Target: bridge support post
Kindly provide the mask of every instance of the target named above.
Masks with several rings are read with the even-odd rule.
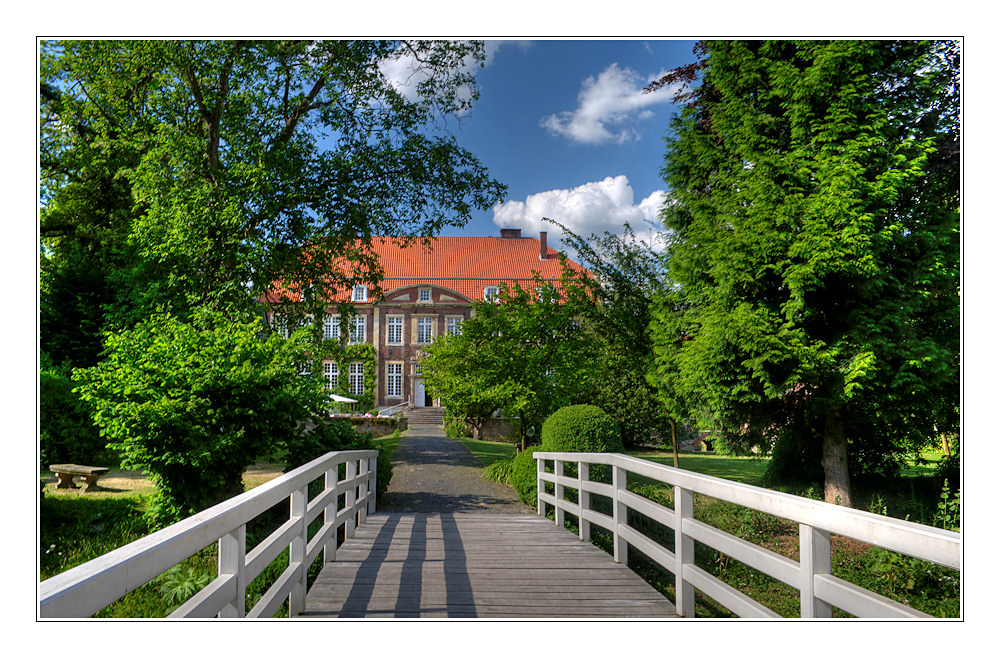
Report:
[[[236,592],[232,601],[223,606],[219,613],[219,618],[245,618],[246,590],[245,568],[246,558],[246,526],[242,525],[218,540],[218,576],[235,576],[236,582]]]
[[[589,480],[589,463],[585,462],[578,462],[578,477],[580,484],[578,491],[578,503],[580,507],[579,527],[580,539],[586,541],[590,541],[590,523],[584,519],[585,510],[590,510],[590,496],[589,492],[585,492],[583,488],[585,481]]]
[[[832,617],[832,606],[821,599],[816,598],[814,590],[815,576],[819,574],[831,574],[831,544],[830,533],[805,524],[800,524],[800,608],[801,618]]]
[[[685,577],[685,570],[688,564],[694,564],[694,540],[685,534],[684,529],[685,520],[693,517],[693,491],[674,485],[674,527],[675,565],[674,569],[675,581],[676,608],[679,615],[688,618],[695,618],[695,588]]]

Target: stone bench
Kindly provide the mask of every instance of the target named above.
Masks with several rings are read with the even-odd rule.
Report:
[[[99,478],[110,470],[109,468],[88,466],[73,464],[54,464],[49,466],[49,470],[56,474],[58,479],[57,488],[78,488],[73,479],[76,475],[84,477],[84,481],[81,486],[84,493],[93,488],[97,488],[97,483]]]

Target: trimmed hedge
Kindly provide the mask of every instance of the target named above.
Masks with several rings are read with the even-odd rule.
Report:
[[[619,428],[614,419],[600,408],[592,405],[574,405],[561,408],[554,413],[543,423],[541,435],[541,445],[544,451],[561,452],[622,452],[624,448]]]

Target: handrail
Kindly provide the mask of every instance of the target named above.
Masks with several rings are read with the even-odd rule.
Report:
[[[397,404],[387,408],[380,411],[378,415],[381,417],[390,417],[399,412],[409,408],[410,405],[409,398],[408,401]]]
[[[612,532],[615,561],[627,564],[628,545],[634,547],[675,575],[676,608],[681,616],[694,618],[694,589],[700,590],[741,616],[777,616],[774,612],[694,565],[694,541],[701,542],[799,590],[801,617],[830,617],[834,606],[860,617],[928,617],[923,613],[831,575],[831,534],[837,534],[961,571],[962,565],[962,539],[958,533],[679,469],[616,453],[563,453],[535,451],[537,463],[538,514],[545,517],[547,504],[555,510],[555,524],[562,526],[567,512],[578,517],[580,538],[589,541],[591,523]],[[693,518],[693,494],[699,493],[799,523],[800,558],[797,562],[725,532]],[[668,508],[625,488],[629,472],[674,486],[674,509]],[[675,531],[674,551],[670,551],[628,524],[629,508]],[[592,464],[612,467],[612,484],[601,483],[588,479]],[[612,499],[612,516],[590,508],[591,493]],[[565,463],[577,464],[577,476],[565,476]],[[565,488],[577,490],[577,501],[566,500]],[[553,483],[554,495],[545,491],[545,483]],[[552,461],[552,472],[546,472],[546,463]]]
[[[333,451],[262,485],[140,539],[39,583],[39,617],[88,617],[218,540],[218,577],[175,611],[171,617],[252,617],[273,615],[286,599],[289,603],[290,617],[304,611],[307,569],[322,552],[327,563],[336,560],[337,530],[344,525],[346,538],[354,535],[356,527],[375,511],[377,450]],[[289,519],[248,554],[246,548],[246,524],[286,498],[290,501]],[[245,610],[245,588],[284,548],[290,548],[289,565],[250,613]],[[309,501],[308,484],[323,477],[324,490]],[[309,523],[322,514],[324,523],[311,539],[307,536]],[[339,480],[338,467],[343,464],[346,478]],[[338,503],[341,493],[345,499],[342,509]]]

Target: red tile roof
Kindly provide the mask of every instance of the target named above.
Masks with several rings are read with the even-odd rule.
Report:
[[[563,276],[558,253],[550,247],[546,248],[547,259],[540,259],[541,245],[539,238],[463,237],[440,237],[430,239],[427,245],[418,240],[405,244],[402,239],[390,237],[377,237],[372,239],[371,246],[378,258],[384,273],[382,288],[385,293],[409,285],[434,285],[450,289],[472,299],[482,300],[485,286],[518,283],[524,288],[530,288],[536,273],[544,280],[559,281]],[[571,260],[567,264],[576,271],[585,271],[578,263]],[[342,299],[349,299],[349,291],[345,291]]]

